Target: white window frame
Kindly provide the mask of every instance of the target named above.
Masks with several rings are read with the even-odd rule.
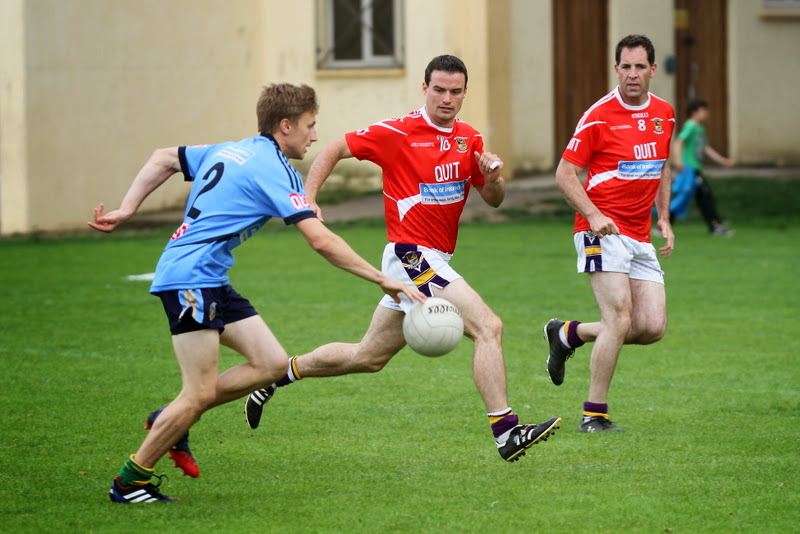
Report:
[[[767,19],[800,18],[800,0],[762,0],[761,18]]]
[[[321,70],[352,69],[392,69],[403,68],[404,64],[403,50],[404,30],[403,18],[404,0],[393,0],[394,50],[393,55],[378,55],[374,53],[372,45],[373,37],[371,24],[373,0],[360,0],[361,8],[361,59],[337,59],[333,56],[334,50],[334,20],[333,13],[335,0],[318,0],[317,33],[317,68]]]

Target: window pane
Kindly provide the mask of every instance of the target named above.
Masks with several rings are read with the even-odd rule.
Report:
[[[334,41],[333,46],[334,50],[333,57],[338,60],[362,59],[361,18],[360,0],[333,0],[333,33]]]
[[[379,56],[390,56],[394,54],[394,0],[373,0],[372,5],[372,42],[373,54]]]

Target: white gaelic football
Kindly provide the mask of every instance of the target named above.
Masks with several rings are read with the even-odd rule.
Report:
[[[429,297],[422,303],[416,303],[408,312],[404,318],[403,325],[403,334],[408,345],[416,352],[425,356],[441,356],[451,351],[457,346],[463,335],[463,320],[457,307],[445,299],[434,297]]]

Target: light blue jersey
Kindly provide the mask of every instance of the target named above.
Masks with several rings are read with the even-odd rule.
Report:
[[[182,225],[173,234],[158,263],[150,292],[154,293],[167,290],[192,289],[229,285],[228,272],[234,262],[232,250],[251,236],[272,217],[283,218],[287,225],[315,216],[307,202],[301,175],[292,166],[280,150],[276,141],[271,136],[259,136],[215,145],[179,147],[181,169],[187,181],[193,181]]]

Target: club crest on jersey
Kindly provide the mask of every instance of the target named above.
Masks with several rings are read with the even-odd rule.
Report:
[[[454,139],[456,143],[456,151],[460,153],[466,153],[468,149],[467,146],[467,141],[466,143],[467,138],[463,137],[455,137]]]
[[[654,128],[654,133],[658,134],[662,134],[663,132],[663,120],[660,118],[654,118],[650,120],[653,122]]]

